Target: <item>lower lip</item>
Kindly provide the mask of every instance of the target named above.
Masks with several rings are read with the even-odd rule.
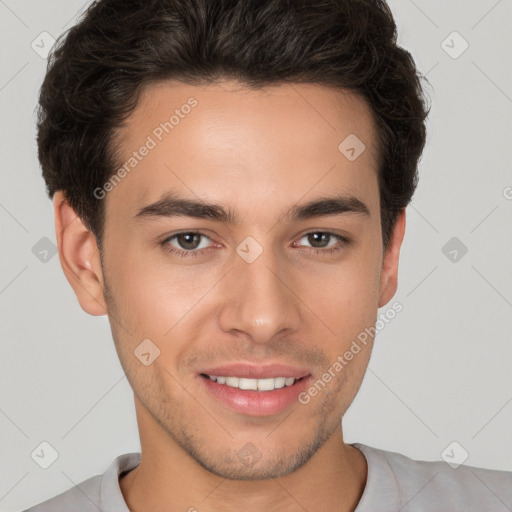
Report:
[[[291,386],[286,386],[282,388],[271,391],[242,390],[212,381],[210,378],[199,375],[200,380],[203,381],[207,391],[213,395],[216,399],[234,411],[250,416],[267,416],[279,413],[283,411],[294,403],[298,402],[298,395],[307,389],[313,376],[309,375],[296,382]]]

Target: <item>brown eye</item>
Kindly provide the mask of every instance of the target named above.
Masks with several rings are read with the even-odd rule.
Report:
[[[161,244],[165,251],[172,253],[184,258],[189,257],[194,257],[198,255],[208,248],[209,237],[202,233],[198,232],[182,232],[173,235],[164,240]],[[206,242],[202,243],[204,239]]]
[[[175,237],[181,248],[188,250],[192,250],[197,249],[200,243],[200,239],[202,235],[195,233],[181,233]]]
[[[329,241],[332,236],[331,234],[322,232],[314,232],[316,233],[311,233],[305,236],[309,237],[308,238],[308,242],[309,242],[316,248],[323,248],[327,246]],[[319,244],[320,245],[315,245],[315,244]]]
[[[312,246],[308,247],[310,251],[314,251],[316,254],[331,255],[343,250],[351,241],[346,237],[329,232],[316,231],[308,233],[302,236],[300,240],[306,239],[306,242]],[[330,242],[334,239],[334,243]],[[297,245],[300,247],[301,244]]]

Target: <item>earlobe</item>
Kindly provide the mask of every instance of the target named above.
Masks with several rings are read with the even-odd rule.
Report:
[[[103,293],[103,277],[99,252],[94,235],[88,230],[80,218],[69,204],[60,190],[54,194],[53,201],[56,235],[60,262],[65,275],[73,289],[82,308],[88,313],[95,316],[107,314],[107,309]]]
[[[405,231],[406,218],[405,207],[397,217],[386,252],[384,253],[381,274],[379,303],[378,306],[379,308],[387,304],[395,294],[397,289],[398,275],[399,254]]]

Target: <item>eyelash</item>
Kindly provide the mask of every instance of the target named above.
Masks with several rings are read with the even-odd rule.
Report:
[[[177,249],[169,244],[170,241],[177,238],[178,236],[187,234],[192,235],[198,235],[210,239],[208,236],[201,232],[197,231],[186,231],[177,233],[167,238],[160,243],[164,251],[175,255],[182,258],[196,257],[203,251],[207,251],[210,249],[194,250],[189,250],[189,251]],[[349,238],[326,231],[310,231],[299,238],[303,238],[311,234],[325,234],[335,238],[340,242],[343,242],[341,246],[325,249],[310,248],[309,250],[317,254],[326,255],[333,255],[343,250],[350,242]]]

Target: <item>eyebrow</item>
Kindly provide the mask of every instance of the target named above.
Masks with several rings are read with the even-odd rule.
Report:
[[[238,224],[238,218],[233,211],[218,204],[206,202],[201,200],[193,200],[177,196],[172,193],[168,193],[159,200],[140,209],[134,217],[137,220],[143,219],[179,217],[183,216],[201,219],[207,219],[229,224]],[[291,221],[304,220],[321,217],[345,214],[355,214],[370,217],[370,212],[366,204],[354,196],[333,196],[319,198],[300,205],[295,205],[283,216],[284,220]]]

